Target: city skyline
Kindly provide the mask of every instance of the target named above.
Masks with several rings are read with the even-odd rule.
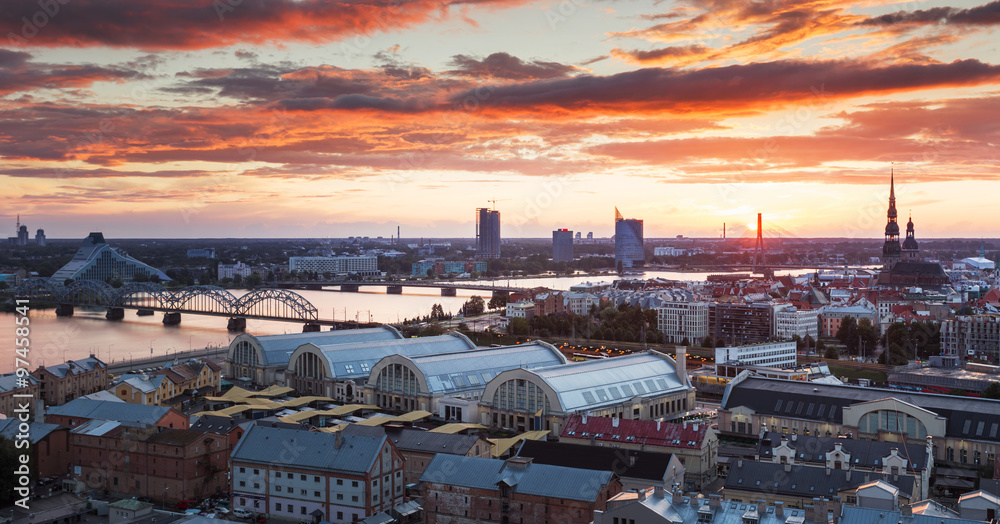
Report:
[[[1000,51],[990,33],[1000,22],[1000,2],[883,2],[824,0],[742,3],[726,0],[612,2],[487,0],[439,5],[430,2],[337,4],[323,1],[208,2],[192,6],[153,0],[137,11],[121,0],[60,2],[55,13],[42,12],[37,2],[17,0],[0,4],[0,130],[0,181],[5,189],[0,220],[24,222],[54,238],[80,238],[99,230],[113,238],[337,238],[355,235],[391,237],[400,223],[404,237],[472,238],[476,227],[468,210],[493,204],[503,215],[503,238],[544,238],[560,227],[612,236],[611,207],[644,221],[647,238],[718,238],[723,225],[752,224],[755,213],[799,237],[878,238],[883,230],[890,169],[894,169],[900,217],[912,214],[919,238],[1000,237],[1000,214],[986,196],[999,193]]]

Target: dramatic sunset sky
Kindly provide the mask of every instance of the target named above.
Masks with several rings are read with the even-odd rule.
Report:
[[[404,238],[474,236],[474,208],[497,204],[505,237],[543,237],[557,227],[611,236],[615,205],[627,217],[644,218],[647,237],[718,236],[722,225],[752,223],[756,213],[798,236],[878,237],[884,225],[890,168],[894,166],[901,223],[912,209],[918,237],[1000,237],[1000,1],[696,0],[363,0],[2,0],[0,9],[0,237],[12,236],[17,212],[32,233],[42,227],[51,238],[76,238],[100,230],[108,237],[390,237],[401,224]]]

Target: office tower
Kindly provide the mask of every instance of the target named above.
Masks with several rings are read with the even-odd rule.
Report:
[[[553,254],[552,258],[553,262],[568,262],[572,261],[574,257],[573,250],[573,232],[567,229],[559,229],[552,232],[552,244]]]
[[[501,241],[500,232],[500,212],[487,208],[478,208],[476,211],[477,223],[476,221],[477,258],[499,258],[500,254],[500,245]]]
[[[642,267],[644,263],[643,236],[643,221],[639,219],[625,219],[615,207],[615,252],[616,266],[620,264],[623,268]]]

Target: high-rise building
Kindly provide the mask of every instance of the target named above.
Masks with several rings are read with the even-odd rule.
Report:
[[[552,236],[553,262],[568,262],[572,261],[574,257],[573,248],[573,232],[567,229],[560,229],[553,231]]]
[[[588,245],[589,244],[593,244],[594,242],[593,232],[588,232],[586,237]]]
[[[499,258],[501,241],[500,232],[500,212],[487,208],[477,208],[476,218],[477,258]]]
[[[643,221],[639,219],[625,219],[615,207],[615,252],[616,266],[620,264],[624,268],[640,267],[644,266],[643,231]]]
[[[582,240],[582,236],[581,232],[576,232],[575,235],[575,240],[578,242]]]
[[[43,229],[37,229],[35,237],[35,241],[37,245],[42,247],[46,246],[46,238]]]
[[[27,246],[28,242],[28,230],[26,225],[21,225],[18,214],[17,221],[17,230],[16,245],[22,247]]]
[[[165,273],[142,262],[130,256],[125,252],[107,244],[101,232],[93,232],[84,239],[80,248],[71,260],[54,274],[49,280],[57,284],[63,284],[67,279],[76,280],[100,280],[105,281],[116,278],[128,283],[140,275],[149,278],[154,276],[165,282],[171,280]]]

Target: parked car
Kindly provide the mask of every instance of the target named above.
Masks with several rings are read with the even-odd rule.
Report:
[[[181,500],[175,504],[176,509],[185,510],[197,506],[198,501],[192,500]]]
[[[251,512],[245,509],[241,508],[236,508],[232,510],[232,514],[236,517],[241,518],[249,518],[253,515]]]

